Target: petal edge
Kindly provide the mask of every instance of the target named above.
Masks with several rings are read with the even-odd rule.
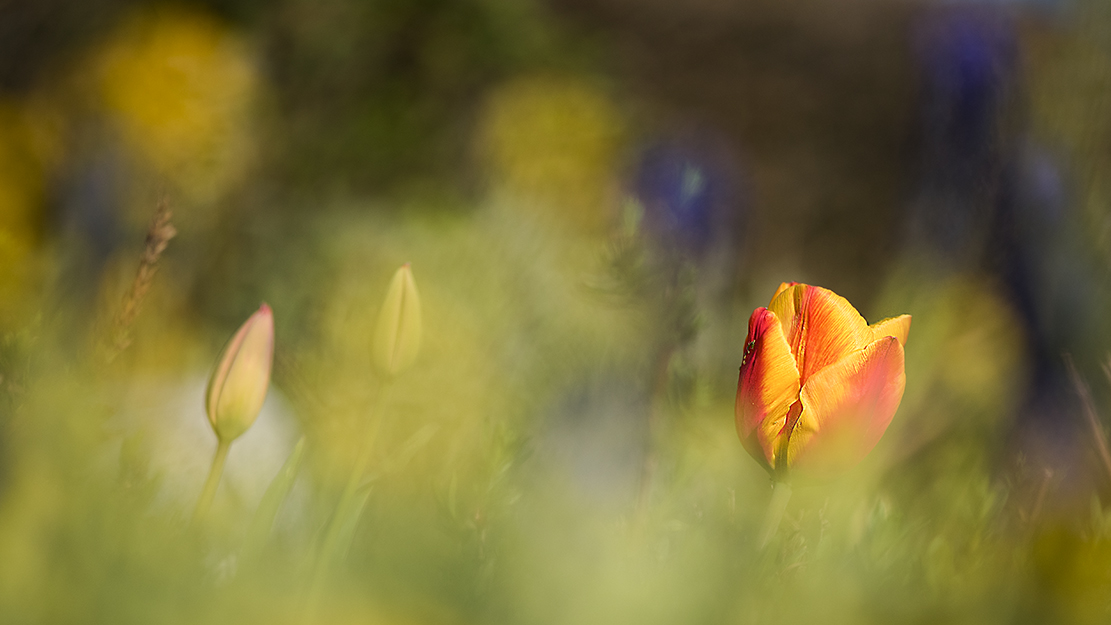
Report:
[[[742,363],[740,368],[735,406],[735,417],[738,434],[747,451],[768,470],[775,466],[776,440],[785,422],[789,406],[797,400],[801,382],[798,370],[779,321],[774,312],[764,308],[758,308],[751,315]]]
[[[911,315],[907,314],[903,314],[895,317],[887,318],[875,323],[870,326],[874,340],[889,336],[896,338],[901,345],[905,346],[908,337],[912,319]]]
[[[799,463],[811,467],[843,468],[857,463],[877,444],[889,425],[900,403],[905,386],[904,353],[902,345],[896,337],[885,336],[819,372],[807,380],[800,392],[803,411],[789,441],[787,459],[789,467]]]

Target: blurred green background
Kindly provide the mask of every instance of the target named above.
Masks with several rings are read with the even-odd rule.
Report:
[[[1111,621],[1111,467],[1102,419],[1111,417],[1111,275],[1111,10],[1100,0],[965,2],[706,0],[239,0],[173,3],[115,0],[0,1],[0,623],[29,623],[1026,623]],[[848,298],[869,321],[912,313],[904,400],[888,432],[862,465],[844,475],[802,478],[771,546],[756,544],[772,483],[737,441],[732,408],[749,315],[785,280],[822,285]],[[204,415],[204,383],[222,344],[263,300],[273,306],[277,330],[273,383],[260,419],[233,447],[211,515],[189,522],[217,442]],[[387,386],[370,364],[373,327],[391,274],[409,261],[422,297],[424,342],[416,365]],[[321,546],[369,421],[383,428],[362,489],[366,504],[336,555]],[[166,201],[177,233],[140,289],[133,288],[155,206]],[[303,462],[281,469],[303,435]]]

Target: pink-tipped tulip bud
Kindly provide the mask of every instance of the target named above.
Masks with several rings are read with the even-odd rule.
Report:
[[[378,317],[374,336],[373,357],[375,365],[380,373],[386,377],[392,377],[411,365],[416,358],[420,348],[422,329],[420,300],[410,266],[407,262],[394,274]]]
[[[208,383],[206,395],[206,412],[215,432],[221,441],[229,442],[239,437],[253,424],[261,409],[269,386],[274,348],[274,326],[272,309],[263,303],[258,310],[241,326],[222,351]]]

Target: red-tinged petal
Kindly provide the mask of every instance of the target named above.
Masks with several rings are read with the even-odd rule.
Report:
[[[812,376],[850,354],[858,351],[873,340],[872,333],[864,319],[847,300],[827,289],[803,284],[796,284],[782,289],[769,306],[782,323],[785,337],[795,358],[803,385]]]
[[[888,427],[902,398],[905,382],[903,347],[897,338],[888,336],[881,338],[814,375],[804,383],[800,396],[803,409],[796,426],[790,434],[786,460],[789,466],[844,468],[858,462],[874,447]]]
[[[904,314],[899,316],[885,319],[869,326],[872,332],[873,341],[888,336],[896,338],[901,345],[905,346],[908,336],[911,324],[911,315]]]
[[[800,387],[799,373],[779,321],[774,313],[765,308],[758,308],[751,316],[739,378],[735,408],[736,426],[742,442],[751,455],[767,468],[775,467],[776,440],[783,428],[789,407],[797,400]]]

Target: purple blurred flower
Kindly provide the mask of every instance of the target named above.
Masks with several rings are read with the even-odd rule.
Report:
[[[1006,164],[1013,158],[1015,132],[1013,113],[1021,87],[1017,34],[1010,18],[1000,9],[964,6],[933,12],[916,23],[912,39],[919,80],[919,113],[920,169],[917,196],[909,217],[913,241],[960,263],[974,261],[983,245]]]
[[[915,35],[916,59],[921,74],[924,123],[927,129],[937,133],[937,139],[947,142],[950,150],[973,152],[983,149],[990,140],[1001,108],[1016,86],[1018,79],[1018,46],[1013,24],[1007,16],[999,11],[965,8],[945,11],[929,17],[921,22]]]
[[[717,245],[734,246],[742,220],[743,204],[736,179],[738,166],[728,149],[719,141],[699,137],[693,140],[671,140],[655,142],[644,149],[637,164],[632,184],[635,196],[643,206],[645,227],[656,242],[671,251],[676,251],[693,258],[703,258],[709,249]]]

